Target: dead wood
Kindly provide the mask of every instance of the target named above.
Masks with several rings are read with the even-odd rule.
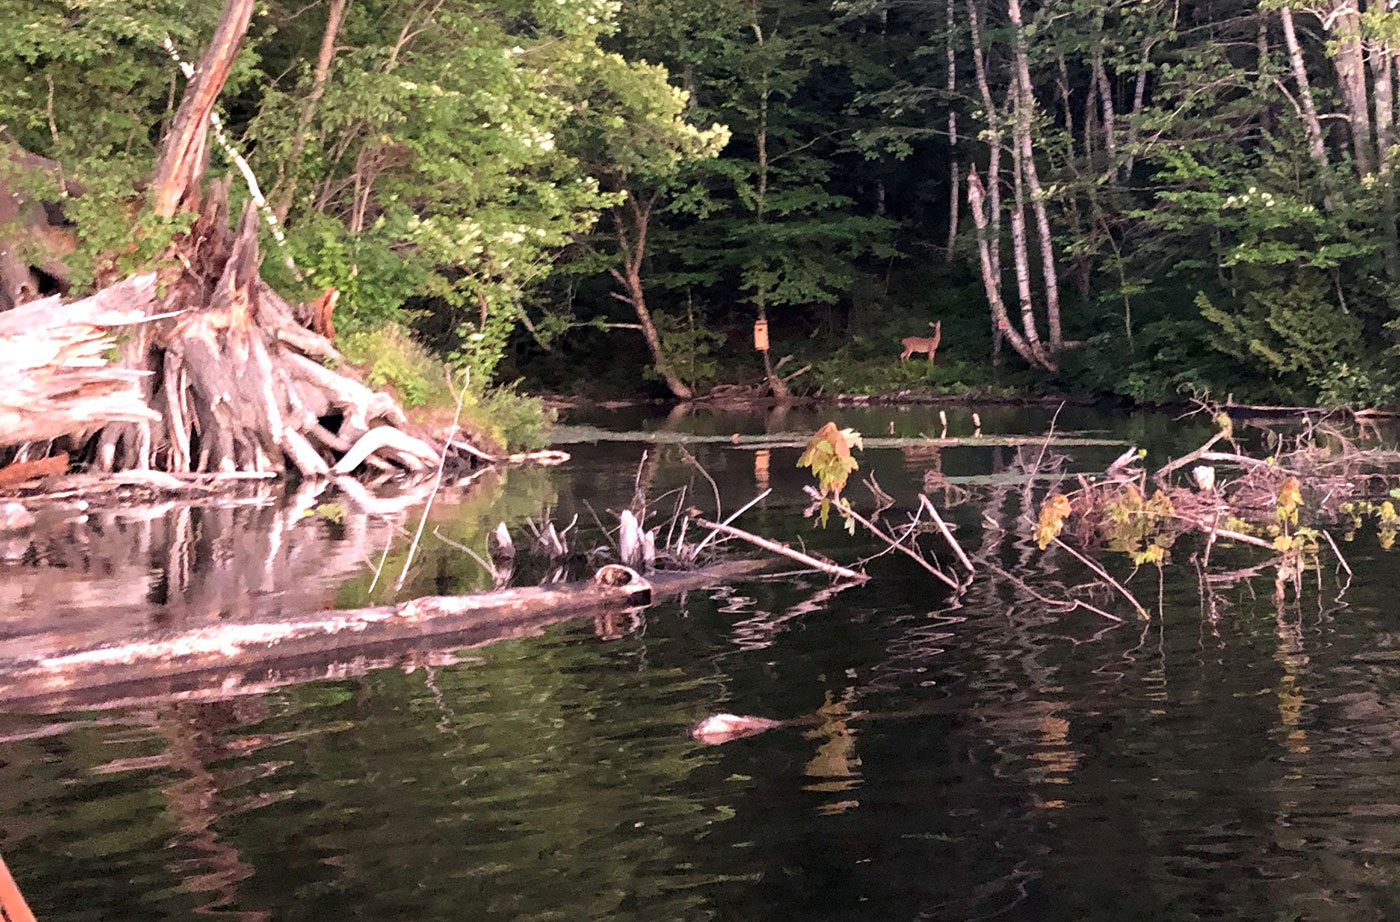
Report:
[[[142,382],[147,372],[113,365],[103,355],[114,347],[113,327],[147,322],[154,306],[155,276],[148,275],[131,278],[92,297],[65,306],[54,296],[0,314],[0,378],[7,382],[0,392],[0,447],[49,440],[77,432],[94,430],[108,424],[149,422],[157,417],[143,398]]]
[[[629,609],[647,606],[659,598],[759,572],[765,565],[751,561],[737,561],[694,572],[655,574],[646,579],[616,566],[603,569],[595,579],[555,586],[416,599],[397,605],[347,611],[324,611],[296,619],[232,622],[179,632],[140,636],[73,649],[34,650],[25,659],[0,661],[0,702],[6,709],[107,702],[117,698],[222,697],[261,691],[291,682],[350,674],[399,663],[417,651],[444,658],[455,650],[533,634],[551,624],[592,613],[604,626]],[[608,636],[621,636],[608,627]]]
[[[0,488],[13,486],[24,483],[64,474],[68,469],[69,457],[65,452],[54,456],[34,461],[19,461],[0,468]]]
[[[86,300],[62,306],[53,298],[0,315],[0,376],[17,384],[0,395],[0,448],[67,436],[75,456],[100,471],[158,471],[170,474],[295,474],[313,479],[369,466],[377,471],[427,477],[446,460],[450,476],[498,454],[490,447],[471,446],[459,433],[453,441],[414,428],[395,399],[361,382],[328,339],[298,324],[296,312],[259,277],[260,257],[256,211],[247,206],[234,232],[229,227],[227,180],[211,184],[189,234],[176,242],[174,256],[183,269],[164,272],[164,298],[155,298],[155,275],[125,281]],[[113,337],[112,327],[123,327],[120,342]]]
[[[210,116],[219,95],[230,73],[243,37],[249,26],[254,8],[254,0],[227,0],[214,35],[185,91],[156,168],[153,189],[154,212],[160,217],[171,217],[199,193],[203,174]]]

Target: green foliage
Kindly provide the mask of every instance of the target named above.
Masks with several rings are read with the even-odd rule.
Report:
[[[389,388],[405,406],[430,411],[435,419],[449,420],[461,396],[461,424],[470,430],[482,432],[498,444],[511,450],[531,450],[544,447],[555,418],[554,412],[545,408],[539,399],[520,393],[517,384],[503,385],[482,384],[485,379],[457,372],[447,363],[433,355],[402,326],[390,322],[346,335],[340,345],[348,360],[365,369],[366,380],[374,388]],[[465,383],[466,392],[463,396],[458,390]]]
[[[1348,359],[1355,361],[1362,348],[1362,330],[1358,319],[1331,306],[1314,279],[1312,284],[1301,282],[1243,292],[1239,304],[1229,311],[1216,306],[1202,293],[1197,300],[1203,318],[1219,327],[1220,335],[1214,346],[1277,381],[1280,395],[1305,393],[1310,383],[1321,379]]]
[[[1343,360],[1310,378],[1309,383],[1316,391],[1318,405],[1325,407],[1373,408],[1395,406],[1400,395],[1397,383],[1400,379],[1392,360],[1379,367],[1365,368]]]
[[[1101,530],[1110,548],[1128,555],[1135,566],[1146,564],[1162,566],[1176,537],[1176,513],[1171,500],[1159,489],[1148,499],[1131,484],[1104,506]]]
[[[966,184],[953,188],[948,164],[980,166],[1008,115],[981,111],[966,5],[923,2],[762,0],[447,0],[430,8],[381,0],[351,2],[320,101],[311,99],[326,7],[262,2],[219,103],[226,126],[275,203],[286,207],[287,250],[306,277],[305,286],[272,257],[264,271],[288,295],[342,291],[336,323],[384,381],[425,406],[442,402],[441,372],[398,342],[374,342],[396,323],[435,330],[434,346],[480,387],[530,368],[509,363],[538,343],[555,354],[539,366],[573,368],[585,349],[600,353],[606,378],[639,381],[611,366],[644,353],[636,343],[607,347],[625,313],[607,289],[634,269],[651,301],[664,360],[693,387],[756,373],[753,353],[722,346],[745,337],[756,315],[772,319],[775,353],[816,363],[809,381],[829,392],[1080,387],[1161,402],[1202,387],[1250,398],[1384,405],[1397,399],[1400,284],[1394,175],[1359,175],[1338,92],[1336,17],[1296,16],[1323,135],[1320,159],[1304,124],[1301,89],[1276,32],[1277,10],[1294,0],[1179,5],[1162,0],[1054,0],[1026,5],[1034,149],[1059,260],[1066,337],[1085,344],[1058,356],[1059,376],[989,368],[991,328],[965,207],[960,237],[946,239],[950,204],[966,202]],[[167,36],[191,60],[209,40],[221,1],[12,0],[0,22],[0,123],[7,139],[57,161],[84,192],[70,198],[41,170],[27,195],[62,205],[79,247],[66,261],[78,290],[158,260],[184,224],[150,219],[140,199],[184,83],[160,45]],[[981,4],[985,62],[995,95],[1005,98],[1013,45],[1004,4]],[[945,346],[936,365],[892,360],[900,337],[921,333],[928,319],[944,320]],[[1359,22],[1374,55],[1400,47],[1400,13],[1371,2]],[[1008,240],[999,240],[1005,291],[1015,300]],[[947,41],[951,39],[957,87],[947,90]],[[1044,312],[1038,264],[1032,272],[1036,311]],[[1094,101],[1106,90],[1116,107],[1110,120]],[[230,169],[223,152],[211,146],[212,171]]]
[[[433,356],[405,328],[393,323],[386,324],[354,332],[342,337],[339,347],[349,361],[366,369],[366,381],[373,388],[391,388],[405,407],[451,407],[456,400],[450,384],[450,371],[443,361]]]
[[[692,303],[684,317],[658,310],[652,312],[652,318],[661,341],[662,353],[670,368],[685,382],[698,391],[703,390],[715,383],[720,373],[718,354],[727,338],[721,333],[701,324]]]
[[[519,392],[519,382],[497,385],[483,391],[470,390],[463,402],[463,423],[485,433],[499,444],[512,451],[529,451],[547,447],[550,430],[558,418],[555,411],[545,407],[540,398]]]
[[[1249,383],[1240,381],[1236,367],[1227,356],[1213,348],[1206,328],[1196,319],[1171,317],[1150,322],[1138,328],[1131,353],[1124,350],[1121,335],[1116,332],[1099,334],[1065,358],[1064,371],[1068,379],[1091,391],[1121,395],[1142,403],[1172,403],[1193,392],[1233,390],[1242,397],[1250,393]]]
[[[796,466],[809,468],[816,479],[821,497],[821,526],[826,527],[831,501],[836,500],[839,509],[843,501],[840,495],[845,486],[850,474],[860,467],[852,455],[852,449],[859,449],[863,447],[860,433],[852,429],[838,430],[834,423],[829,422],[819,429],[808,442],[803,453],[799,458]],[[847,526],[853,529],[853,521],[847,518]]]

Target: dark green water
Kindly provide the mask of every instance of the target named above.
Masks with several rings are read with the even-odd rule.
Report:
[[[1400,918],[1400,579],[1370,533],[1345,548],[1358,577],[1342,597],[1332,573],[1281,612],[1269,601],[1270,579],[1227,589],[1206,607],[1184,547],[1162,588],[1160,619],[1117,624],[1085,611],[1060,616],[1005,585],[982,581],[958,604],[913,566],[882,559],[873,584],[838,591],[810,575],[708,590],[651,609],[608,640],[586,619],[440,660],[210,702],[153,702],[73,713],[0,712],[0,849],[43,922],[218,918],[285,920],[685,919],[1376,920]],[[364,600],[388,527],[355,518],[278,520],[275,506],[129,521],[117,515],[56,524],[34,547],[0,565],[0,648],[32,642],[35,622],[91,633],[107,623],[173,625],[299,605]],[[573,445],[574,462],[552,472],[516,470],[483,494],[435,513],[442,533],[474,543],[494,521],[551,511],[556,521],[624,505],[632,493],[643,445]],[[694,448],[733,509],[766,481],[776,493],[742,523],[852,560],[870,547],[802,520],[795,450],[773,450],[764,473],[753,452],[708,443]],[[1029,545],[1015,490],[988,488],[950,512],[975,550],[983,511],[1010,526],[995,554],[1045,587],[1086,578],[1077,563]],[[954,448],[937,455],[867,451],[860,460],[907,509],[931,467],[954,479],[1012,466],[1015,450]],[[1059,428],[1114,435],[1158,450],[1196,445],[1202,431],[1162,416],[1114,417],[1066,409]],[[804,722],[715,748],[690,741],[687,725],[719,710]],[[403,594],[482,586],[484,574],[437,541]],[[937,433],[936,411],[838,410],[828,414],[871,435]],[[693,432],[810,431],[823,418],[797,410],[784,419],[734,415],[671,421]],[[709,489],[670,448],[652,453],[642,475],[655,495],[693,481],[705,506]],[[986,410],[985,432],[1041,432],[1050,411]],[[1118,448],[1078,449],[1069,469],[1102,467]],[[1156,609],[1155,570],[1131,584]],[[583,421],[626,427],[661,423],[619,415]],[[965,411],[956,411],[952,434],[970,431]],[[249,536],[282,523],[278,540]],[[1242,550],[1221,567],[1251,562]]]

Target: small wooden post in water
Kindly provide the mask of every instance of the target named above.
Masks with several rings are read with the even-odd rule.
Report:
[[[0,858],[0,918],[7,922],[36,922],[35,918],[2,858]]]

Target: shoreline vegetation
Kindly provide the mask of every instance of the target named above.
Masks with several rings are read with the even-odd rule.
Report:
[[[128,382],[198,417],[225,379],[242,383],[229,413],[264,417],[255,425],[165,419],[163,438],[127,417],[86,431],[101,444],[67,445],[74,463],[182,470],[186,440],[199,468],[314,470],[339,463],[363,405],[288,351],[420,411],[438,433],[454,415],[484,454],[542,446],[548,412],[532,394],[858,400],[1023,399],[1024,395],[1089,394],[1160,406],[1208,393],[1260,407],[1394,407],[1400,399],[1400,212],[1395,195],[1397,12],[1377,3],[1224,3],[935,0],[910,5],[670,0],[400,4],[322,0],[302,9],[273,0],[219,0],[197,6],[140,0],[121,16],[21,0],[0,40],[0,314],[50,295],[86,298],[132,277],[156,274],[160,318],[116,327],[109,347],[85,355],[149,377]],[[413,439],[371,455],[399,469],[430,461],[433,433],[408,432],[393,412],[379,420]],[[281,312],[263,348],[237,326]],[[341,406],[294,400],[306,386],[335,393]],[[8,441],[0,463],[41,453]]]

